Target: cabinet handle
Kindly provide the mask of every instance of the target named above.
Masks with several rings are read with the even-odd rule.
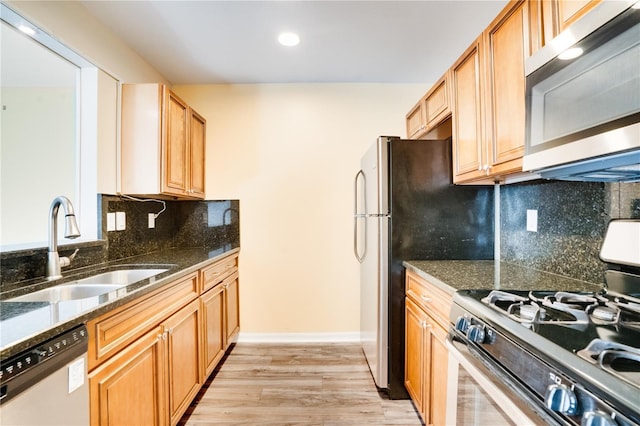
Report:
[[[430,303],[432,300],[433,299],[424,295],[419,296],[421,297],[422,301],[426,303]]]

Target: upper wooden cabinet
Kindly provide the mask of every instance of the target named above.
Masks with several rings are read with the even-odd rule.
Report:
[[[166,87],[160,84],[124,84],[122,90],[122,155],[121,160],[122,192],[126,194],[160,196],[171,198],[203,199],[205,195],[205,152],[206,120]]]
[[[567,28],[576,21],[589,12],[596,6],[602,2],[602,0],[527,0],[527,5],[529,16],[530,29],[529,33],[530,37],[530,54],[534,53]]]
[[[489,176],[499,176],[522,170],[522,157],[524,153],[525,125],[525,81],[524,62],[529,53],[527,38],[529,27],[527,2],[516,2],[512,7],[501,14],[483,34],[485,52],[486,122],[486,134],[488,146]]]
[[[452,118],[453,154],[453,171],[455,183],[486,177],[486,172],[483,168],[487,157],[485,139],[483,135],[483,109],[482,76],[483,59],[482,50],[482,38],[480,37],[472,44],[454,64],[452,68],[452,87],[454,103]]]
[[[473,44],[465,52],[452,67],[452,82],[454,105],[452,130],[453,134],[454,183],[488,183],[501,179],[506,175],[521,171],[525,132],[525,88],[524,61],[530,52],[528,3],[524,1],[512,1]]]
[[[601,2],[603,0],[554,0],[552,3],[557,12],[558,31],[555,35],[559,34],[580,18],[585,15]]]
[[[413,108],[409,112],[406,116],[407,136],[410,139],[418,139],[440,124],[451,115],[450,75],[448,71],[444,76],[442,76]]]

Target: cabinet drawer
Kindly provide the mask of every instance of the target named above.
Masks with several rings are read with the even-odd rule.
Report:
[[[122,307],[108,313],[96,319],[90,320],[87,325],[89,331],[88,368],[91,370],[114,355],[153,327],[159,324],[162,320],[199,295],[197,273],[193,273],[175,282],[165,286],[141,300],[136,300]]]
[[[406,295],[422,308],[445,328],[448,328],[449,314],[452,302],[452,296],[420,277],[407,270],[406,281]]]
[[[217,284],[233,273],[237,271],[237,262],[238,256],[234,255],[220,261],[207,268],[202,271],[203,277],[202,281],[203,287],[201,291],[203,293],[214,287]]]

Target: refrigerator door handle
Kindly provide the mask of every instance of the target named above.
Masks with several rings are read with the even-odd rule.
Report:
[[[359,213],[358,210],[358,180],[361,175],[364,183],[364,187],[366,188],[366,177],[363,171],[361,169],[355,176],[355,188],[354,195],[355,193],[354,206],[354,252],[355,256],[359,263],[363,263],[366,256],[367,250],[366,237],[367,239],[367,223],[366,214],[367,210],[366,203],[366,192],[363,198],[363,203],[364,213]],[[358,247],[358,219],[364,219],[364,251],[362,255],[359,254]]]

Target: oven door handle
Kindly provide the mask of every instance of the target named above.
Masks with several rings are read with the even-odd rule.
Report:
[[[450,331],[446,343],[450,356],[450,360],[458,363],[497,404],[505,412],[512,416],[512,421],[519,425],[558,424],[558,420],[553,418],[547,413],[543,403],[534,395],[515,382],[502,368],[496,365],[481,354],[477,350],[457,336],[454,331]]]

